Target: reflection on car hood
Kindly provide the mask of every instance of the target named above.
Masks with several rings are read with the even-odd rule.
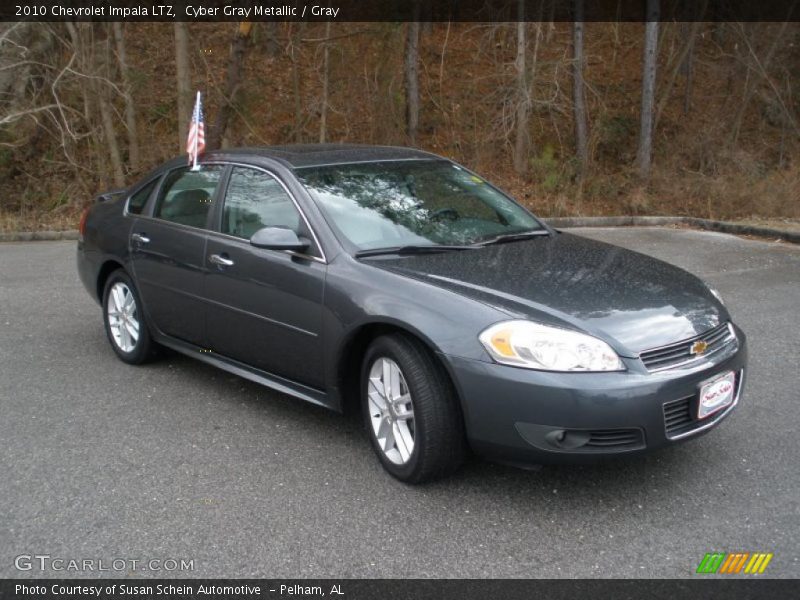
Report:
[[[552,236],[487,247],[471,251],[373,259],[370,264],[443,287],[496,307],[513,316],[580,329],[606,339],[620,352],[629,355],[691,337],[714,327],[728,318],[725,310],[698,278],[683,270],[664,262],[633,251],[573,235],[560,233]]]

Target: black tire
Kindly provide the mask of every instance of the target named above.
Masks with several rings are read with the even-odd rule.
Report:
[[[448,375],[427,348],[413,337],[399,333],[380,336],[373,341],[367,349],[361,371],[362,414],[373,448],[385,469],[396,478],[407,483],[421,483],[442,478],[453,473],[463,462],[467,453],[467,446],[463,418],[456,392]],[[370,368],[381,358],[388,358],[399,366],[410,394],[414,413],[413,426],[414,446],[410,456],[404,464],[396,464],[390,460],[381,448],[372,424],[368,396]]]
[[[107,336],[113,350],[121,360],[129,364],[136,365],[145,363],[157,357],[159,348],[157,344],[152,340],[139,294],[132,280],[124,270],[118,269],[110,274],[105,284],[103,294],[103,319]],[[139,335],[132,348],[128,351],[123,350],[114,338],[109,315],[109,298],[112,288],[119,283],[124,284],[133,296],[135,303],[135,317],[139,324]]]

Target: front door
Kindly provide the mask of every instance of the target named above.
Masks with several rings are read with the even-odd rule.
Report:
[[[224,168],[218,165],[209,165],[196,172],[186,168],[176,169],[166,176],[156,199],[152,217],[137,218],[131,230],[131,254],[134,272],[148,316],[159,331],[173,337],[198,345],[204,344],[204,313],[206,306],[202,300],[204,284],[204,262],[207,227],[211,204]]]
[[[207,274],[206,284],[208,345],[210,350],[268,372],[319,389],[323,388],[323,370],[321,341],[322,303],[326,266],[313,240],[306,254],[259,249],[249,245],[249,238],[260,228],[268,226],[290,228],[302,237],[312,238],[306,223],[289,193],[279,180],[263,170],[237,166],[232,168],[221,212],[220,233],[209,233],[205,255]]]

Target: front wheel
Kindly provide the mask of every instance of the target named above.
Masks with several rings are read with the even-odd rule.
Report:
[[[151,339],[138,294],[132,280],[121,268],[111,274],[105,284],[103,298],[103,310],[106,333],[113,349],[119,358],[128,364],[141,364],[153,358],[156,354],[157,346]]]
[[[362,369],[362,403],[366,425],[372,444],[384,468],[399,480],[410,483],[419,483],[444,477],[457,469],[467,453],[463,422],[456,393],[446,373],[425,346],[411,337],[400,334],[380,336],[368,348]]]

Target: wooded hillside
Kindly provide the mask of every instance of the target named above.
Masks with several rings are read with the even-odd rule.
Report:
[[[195,90],[203,91],[208,144],[228,146],[327,141],[413,145],[456,159],[503,186],[540,215],[671,214],[716,218],[760,216],[800,217],[800,23],[562,23],[534,22],[491,24],[461,23],[258,23],[254,24],[116,23],[0,24],[0,229],[55,227],[73,228],[80,206],[100,191],[129,183],[167,158],[182,153]]]

